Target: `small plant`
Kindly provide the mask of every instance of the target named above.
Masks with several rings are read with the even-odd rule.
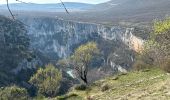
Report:
[[[170,59],[169,59],[166,61],[165,62],[162,67],[163,70],[169,73],[170,73]]]
[[[148,64],[147,64],[142,61],[139,60],[137,61],[133,64],[133,69],[137,71],[143,70],[147,68],[148,68]]]
[[[103,92],[109,90],[109,85],[107,84],[103,84],[101,87],[101,91]]]
[[[82,90],[83,91],[87,89],[87,86],[84,84],[79,84],[75,86],[75,90]]]

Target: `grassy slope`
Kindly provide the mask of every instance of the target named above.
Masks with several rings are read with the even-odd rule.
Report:
[[[75,90],[69,91],[71,92],[66,95],[67,97],[69,94],[73,95],[71,98],[71,96],[66,99],[61,99],[64,100],[86,100],[87,97],[93,98],[89,100],[170,100],[170,75],[164,72],[159,69],[151,69],[151,70],[139,72],[131,72],[125,75],[117,75],[118,79],[115,80],[115,76],[113,77],[109,77],[102,80],[98,81],[94,83],[90,86],[90,90],[84,91],[79,91]],[[108,84],[109,86],[109,90],[102,92],[101,90],[101,86],[104,84]],[[66,96],[63,96],[59,98],[63,98]],[[79,96],[75,96],[75,94],[77,95]]]

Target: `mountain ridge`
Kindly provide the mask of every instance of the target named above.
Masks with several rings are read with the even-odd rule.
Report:
[[[9,8],[10,6],[11,10],[20,11],[35,11],[50,12],[56,12],[60,11],[61,12],[65,11],[65,9],[62,4],[63,3],[54,3],[44,4],[30,3],[24,4],[26,3],[11,3],[13,4],[9,4]],[[81,11],[86,10],[86,9],[91,7],[92,6],[94,5],[92,4],[85,3],[73,2],[64,2],[64,4],[68,10],[74,10]],[[0,5],[0,9],[1,9],[5,10],[6,8],[6,4],[2,4]]]
[[[103,24],[110,25],[115,25],[122,24],[122,23],[126,25],[137,23],[146,25],[147,24],[151,24],[154,19],[162,19],[166,17],[166,16],[170,16],[170,9],[169,4],[170,6],[170,0],[124,0],[113,0],[103,3],[94,5],[92,4],[88,4],[83,7],[82,5],[80,8],[80,5],[74,8],[67,6],[67,3],[65,4],[70,14],[67,14],[64,9],[62,5],[61,6],[59,10],[56,6],[54,8],[52,5],[50,10],[45,10],[44,8],[40,10],[36,9],[38,10],[25,11],[23,10],[17,11],[13,10],[14,13],[17,13],[18,16],[24,16],[22,15],[30,16],[30,15],[35,17],[39,16],[54,17],[62,18],[64,20],[70,20],[74,21],[87,22]],[[6,14],[9,15],[9,14],[6,10],[2,9],[2,14]],[[0,9],[2,8],[1,6]]]

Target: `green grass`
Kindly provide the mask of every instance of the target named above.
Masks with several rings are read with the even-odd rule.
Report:
[[[123,98],[129,100],[135,100],[140,99],[138,100],[145,98],[150,99],[155,97],[160,99],[155,99],[158,100],[165,100],[170,97],[170,96],[162,96],[166,90],[170,92],[170,80],[169,75],[167,74],[163,71],[157,68],[154,68],[149,70],[143,71],[132,71],[125,75],[117,75],[118,78],[117,79],[113,79],[113,76],[109,77],[106,78],[95,82],[91,85],[89,87],[88,91],[81,91],[73,90],[69,92],[69,94],[72,93],[76,94],[76,97],[68,97],[64,99],[67,100],[83,100],[89,97],[93,98],[95,100],[99,100],[114,99],[114,100]],[[108,84],[109,86],[109,90],[103,92],[102,93],[101,88],[103,84]],[[168,84],[169,82],[169,85],[166,85],[166,86],[163,84]],[[77,97],[82,97],[79,99],[77,99]],[[167,88],[164,88],[165,87]]]

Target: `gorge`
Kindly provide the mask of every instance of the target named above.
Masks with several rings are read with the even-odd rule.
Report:
[[[58,0],[61,2],[49,3],[50,0],[43,4],[39,0],[36,4],[37,0],[28,2],[19,0],[16,0],[14,4],[11,0],[6,0],[6,4],[0,3],[0,100],[32,100],[36,99],[45,100],[109,100],[129,99],[134,98],[134,100],[155,98],[161,100],[165,97],[170,98],[168,87],[170,71],[170,37],[169,33],[170,27],[170,6],[170,0],[112,0],[97,4],[90,4],[91,0],[86,3],[82,0],[75,2],[67,0]]]
[[[23,17],[19,19],[27,25],[26,27],[28,31],[28,35],[30,39],[30,48],[41,53],[45,57],[51,61],[55,61],[55,62],[60,59],[65,58],[72,54],[74,50],[74,48],[78,47],[80,45],[89,41],[94,41],[98,42],[100,49],[103,54],[102,56],[104,60],[108,64],[113,66],[114,64],[120,66],[125,69],[128,70],[131,66],[135,57],[134,52],[138,52],[138,51],[141,47],[144,41],[141,37],[136,36],[132,33],[135,31],[134,27],[112,26],[107,26],[99,24],[82,22],[65,20],[57,18],[44,17],[34,18],[27,17]],[[20,70],[25,66],[19,66],[16,70]],[[105,44],[108,42],[111,44],[107,44],[109,48],[105,47],[104,42]],[[26,64],[29,65],[34,65],[31,67],[35,67],[35,65],[34,64]],[[103,43],[102,43],[98,41],[103,41]],[[27,63],[31,63],[33,62],[29,62]]]

